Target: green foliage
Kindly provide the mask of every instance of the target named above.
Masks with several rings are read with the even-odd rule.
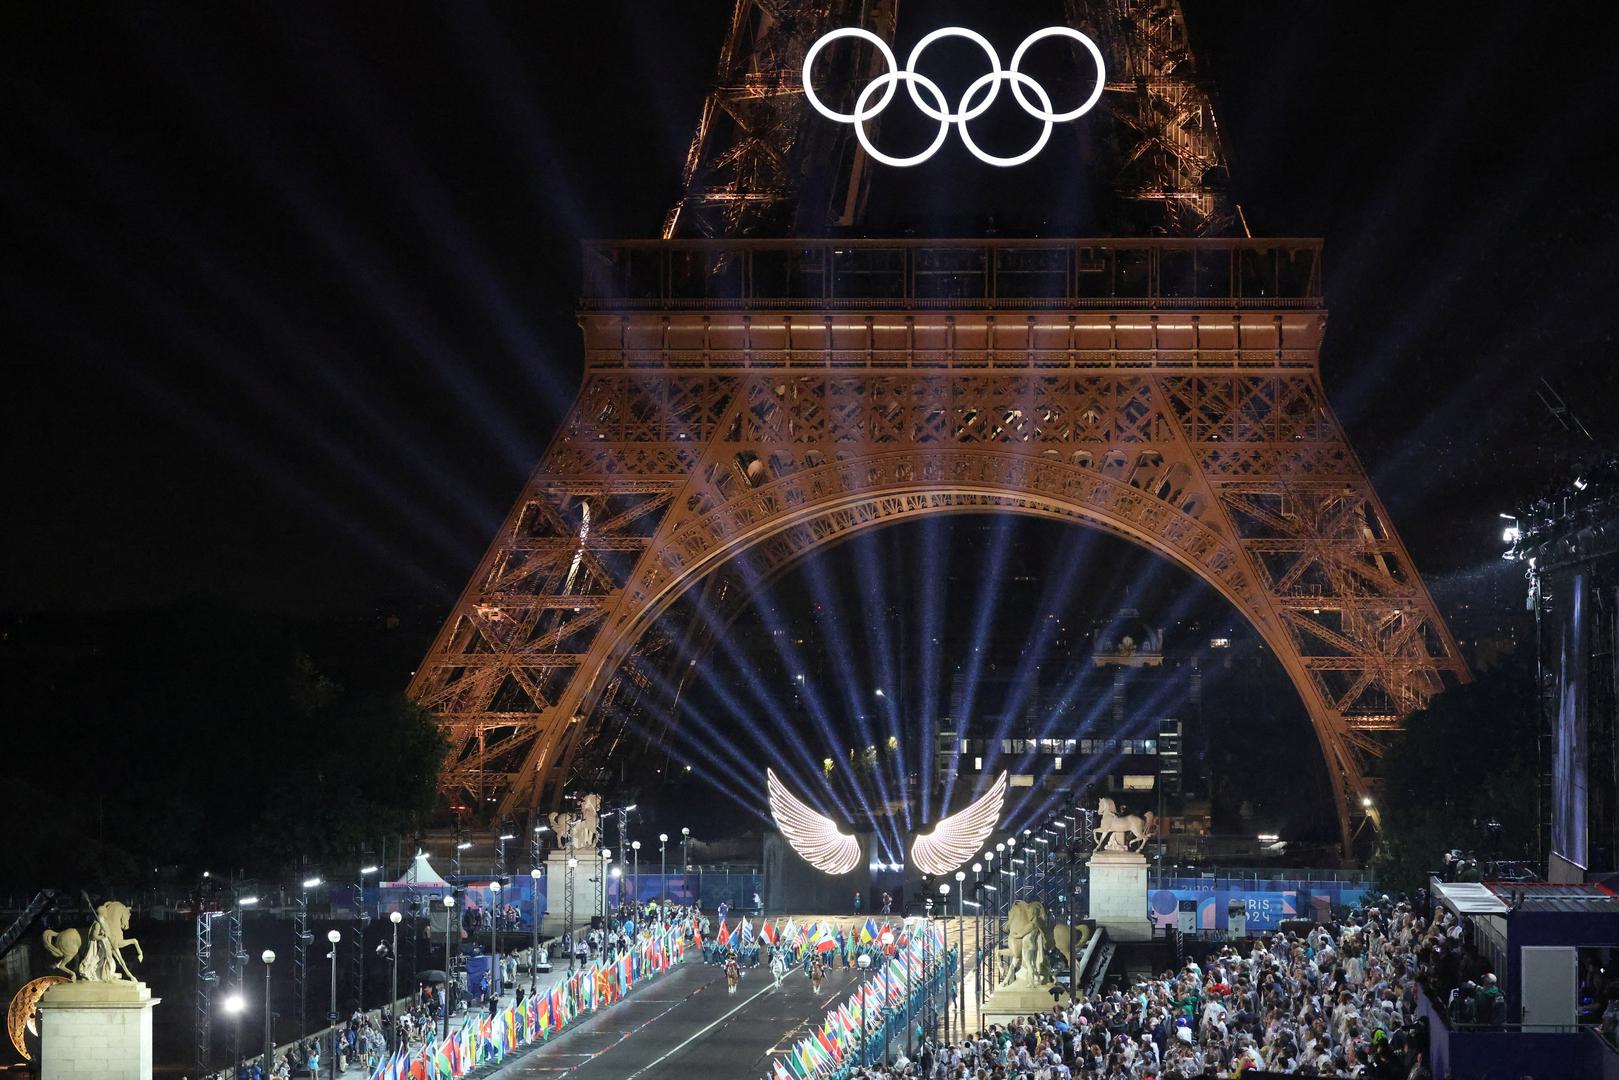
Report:
[[[1445,851],[1456,847],[1485,856],[1483,823],[1492,817],[1503,825],[1502,858],[1525,858],[1533,849],[1536,829],[1537,721],[1533,677],[1524,658],[1514,657],[1464,686],[1449,689],[1408,720],[1405,732],[1388,755],[1382,808],[1383,826],[1375,867],[1379,880],[1390,890],[1412,891],[1424,884],[1428,873],[1438,868]]]
[[[106,618],[91,624],[35,619],[11,626],[0,642],[0,674],[17,693],[19,723],[7,734],[13,752],[0,759],[0,824],[10,839],[7,859],[0,862],[0,884],[16,887],[137,886],[171,873],[182,882],[201,872],[272,872],[303,857],[314,864],[406,832],[432,808],[446,744],[431,716],[401,696],[405,671],[379,664],[374,675],[360,670],[354,690],[312,661],[302,639],[316,637],[308,627],[201,607]]]

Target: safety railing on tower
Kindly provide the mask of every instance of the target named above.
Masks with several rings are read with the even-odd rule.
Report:
[[[862,309],[1085,308],[1313,308],[1321,305],[1321,241],[1305,239],[1119,239],[1063,240],[633,240],[586,242],[581,306],[586,310],[781,309],[797,306]]]

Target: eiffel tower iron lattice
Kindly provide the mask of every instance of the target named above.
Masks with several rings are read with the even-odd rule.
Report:
[[[626,744],[661,735],[646,713],[671,714],[697,656],[750,595],[806,553],[882,525],[938,513],[1015,513],[1102,528],[1154,551],[1207,581],[1248,618],[1297,686],[1325,756],[1346,851],[1358,821],[1374,815],[1378,760],[1403,719],[1467,668],[1324,395],[1317,364],[1325,323],[1319,241],[1223,237],[1239,218],[1222,194],[1224,160],[1207,95],[1194,76],[1176,3],[1068,0],[1070,24],[1096,31],[1110,62],[1105,104],[1117,123],[1116,196],[1149,236],[1101,240],[831,240],[782,237],[858,217],[867,166],[845,132],[809,118],[795,69],[809,43],[854,4],[740,0],[686,169],[687,192],[666,222],[665,239],[587,244],[581,313],[586,368],[579,396],[418,670],[409,693],[441,718],[453,742],[444,785],[460,805],[489,817],[530,811],[603,778],[602,764]],[[892,40],[895,7],[866,4],[866,27]],[[817,178],[811,159],[836,163],[838,179]]]

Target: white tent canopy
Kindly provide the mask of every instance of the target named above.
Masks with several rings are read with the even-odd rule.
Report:
[[[447,887],[451,884],[443,879],[430,864],[428,856],[424,853],[417,853],[410,866],[398,881],[384,883],[385,887]]]

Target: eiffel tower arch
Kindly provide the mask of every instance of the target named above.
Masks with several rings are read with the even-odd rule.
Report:
[[[1111,0],[1089,13],[1070,0],[1070,23],[1096,31],[1120,80],[1105,93],[1116,144],[1132,149],[1112,188],[1125,217],[1152,222],[1149,236],[1108,239],[815,239],[806,225],[858,218],[870,165],[843,134],[807,119],[796,77],[805,48],[853,4],[740,2],[686,170],[686,194],[667,220],[665,239],[587,244],[581,309],[586,374],[577,400],[415,675],[409,693],[440,716],[452,740],[446,792],[480,816],[508,816],[555,803],[625,747],[654,734],[704,646],[764,579],[859,531],[936,513],[1014,513],[1068,521],[1120,535],[1199,575],[1248,618],[1297,686],[1325,757],[1346,850],[1360,821],[1375,817],[1378,760],[1406,717],[1467,668],[1324,395],[1317,362],[1325,325],[1319,241],[1232,237],[1211,110],[1191,71],[1177,5]],[[868,27],[892,37],[893,5],[866,5]],[[863,71],[852,51],[837,70],[853,80]]]

